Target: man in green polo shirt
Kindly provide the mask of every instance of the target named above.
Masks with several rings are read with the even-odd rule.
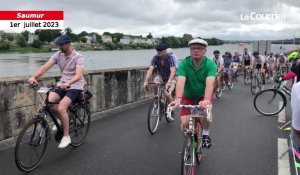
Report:
[[[178,78],[176,86],[176,100],[170,105],[175,105],[176,108],[179,104],[192,105],[199,104],[202,108],[206,108],[207,105],[212,106],[213,92],[215,79],[217,72],[217,67],[215,63],[210,59],[205,56],[207,49],[208,44],[205,40],[199,39],[194,39],[189,42],[190,51],[190,55],[183,60],[179,66],[178,73]],[[211,145],[211,140],[209,136],[209,130],[210,122],[204,119],[203,124],[203,147],[209,148]],[[188,127],[188,123],[189,119],[190,109],[184,107],[181,111],[181,128],[184,132],[184,128]]]

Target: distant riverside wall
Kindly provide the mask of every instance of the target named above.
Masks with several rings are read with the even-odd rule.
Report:
[[[93,114],[124,105],[151,97],[151,92],[145,92],[143,89],[143,83],[147,68],[145,67],[138,67],[136,68],[127,68],[107,70],[91,71],[85,72],[84,76],[87,82],[86,88],[92,92],[93,96],[91,100],[90,109]],[[16,78],[8,78],[0,79],[0,92],[1,96],[0,103],[0,142],[7,139],[11,139],[18,135],[18,134],[26,122],[33,117],[40,100],[39,95],[32,89],[26,86],[26,79],[29,77],[18,77]],[[39,85],[44,86],[55,85],[59,78],[59,76],[46,76],[39,79]]]

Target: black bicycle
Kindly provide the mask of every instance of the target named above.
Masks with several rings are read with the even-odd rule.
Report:
[[[57,87],[48,88],[46,87],[40,87],[37,85],[33,85],[34,90],[41,96],[42,102],[39,106],[37,112],[34,116],[23,128],[18,136],[15,148],[15,161],[16,165],[21,171],[25,172],[29,172],[37,168],[46,150],[48,142],[51,138],[49,124],[46,119],[49,115],[57,128],[57,131],[55,135],[55,139],[58,143],[62,139],[63,135],[63,128],[58,123],[56,118],[50,110],[49,105],[59,103],[48,102],[48,96],[50,91]],[[70,105],[68,109],[69,119],[69,131],[71,139],[71,145],[76,147],[82,144],[86,137],[89,130],[90,123],[91,117],[89,106],[89,99],[93,96],[88,90],[84,90],[80,98],[75,102]],[[47,94],[45,99],[42,94]]]
[[[149,108],[148,115],[148,120],[147,125],[148,123],[148,128],[149,132],[153,135],[156,133],[158,126],[159,122],[164,115],[165,117],[167,122],[169,122],[171,121],[169,117],[166,115],[168,115],[167,111],[168,105],[169,104],[168,101],[165,96],[166,89],[165,88],[165,84],[159,84],[158,86],[158,90],[157,94],[154,98]],[[170,112],[170,114],[174,120],[174,111]],[[148,83],[151,84],[156,84],[154,83]]]
[[[267,116],[271,116],[277,114],[282,111],[285,107],[287,103],[287,100],[285,94],[291,96],[291,91],[282,81],[275,85],[273,89],[267,89],[260,92],[256,95],[253,102],[254,104],[255,109],[260,113]]]

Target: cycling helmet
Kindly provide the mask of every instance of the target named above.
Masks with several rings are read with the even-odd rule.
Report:
[[[290,62],[298,58],[300,58],[300,53],[296,51],[294,51],[288,55],[288,61]]]

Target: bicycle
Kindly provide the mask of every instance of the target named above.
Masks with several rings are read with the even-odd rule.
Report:
[[[264,115],[269,116],[275,115],[282,111],[285,107],[287,103],[287,100],[285,95],[283,94],[286,93],[290,98],[291,94],[291,90],[286,86],[285,85],[284,81],[280,81],[276,86],[275,84],[273,89],[267,89],[260,92],[256,95],[253,102],[254,104],[255,109],[260,113]]]
[[[49,124],[46,119],[49,115],[57,128],[57,131],[55,135],[55,139],[58,143],[62,139],[63,135],[63,128],[59,124],[56,118],[50,110],[49,105],[58,103],[49,102],[48,99],[49,91],[55,88],[40,87],[36,84],[31,87],[41,96],[42,102],[40,103],[36,113],[32,119],[27,122],[23,128],[18,136],[15,148],[15,162],[18,169],[24,172],[29,172],[33,170],[38,167],[46,150],[48,142],[51,138]],[[88,100],[93,96],[88,90],[84,90],[82,94],[80,99],[70,105],[68,109],[69,119],[69,131],[71,139],[71,146],[76,147],[80,146],[86,138],[89,129],[91,118],[89,106],[88,107],[89,102]],[[45,99],[42,94],[47,94]]]
[[[155,95],[154,99],[149,108],[148,113],[148,122],[147,120],[148,129],[151,135],[153,135],[156,133],[158,126],[159,122],[164,115],[165,117],[165,118],[168,123],[171,121],[169,117],[167,115],[168,101],[166,98],[164,93],[166,92],[165,85],[165,84],[161,83],[163,84],[158,84],[158,88],[157,95]],[[174,112],[171,112],[171,115],[174,119]],[[155,83],[148,83],[151,84],[157,84]]]
[[[252,71],[249,67],[249,66],[246,68],[244,68],[244,83],[245,85],[250,84],[251,80]]]
[[[215,92],[216,98],[220,98],[223,92],[223,91],[224,87],[223,89],[224,84],[223,81],[219,81],[221,82],[220,85],[218,79],[219,74],[219,72],[215,80],[215,89],[216,87]],[[221,79],[223,75],[221,75],[220,79]]]
[[[254,95],[258,93],[258,91],[262,91],[264,87],[263,83],[262,82],[263,77],[262,79],[263,74],[261,72],[260,73],[258,69],[256,69],[253,71],[253,75],[251,79],[251,83],[250,90],[251,88],[251,93]]]
[[[220,90],[221,88],[223,92],[224,91],[226,87],[227,86],[230,91],[233,87],[233,82],[231,82],[230,86],[229,83],[229,74],[231,70],[229,68],[225,70],[226,71],[222,73],[224,74],[221,76],[221,81]]]
[[[204,117],[207,117],[208,120],[211,121],[211,110],[209,106],[207,107],[205,112],[201,109],[199,105],[179,105],[179,108],[190,108],[191,114],[190,116],[189,114],[189,123],[188,128],[186,128],[184,133],[185,137],[183,147],[183,149],[181,153],[181,175],[194,175],[195,173],[195,167],[201,163],[203,151],[202,146],[202,122]]]
[[[267,65],[267,67],[265,75],[265,80],[267,84],[268,82],[268,85],[271,81],[273,77],[270,75],[273,75],[272,70],[273,72],[272,67],[271,65]]]

